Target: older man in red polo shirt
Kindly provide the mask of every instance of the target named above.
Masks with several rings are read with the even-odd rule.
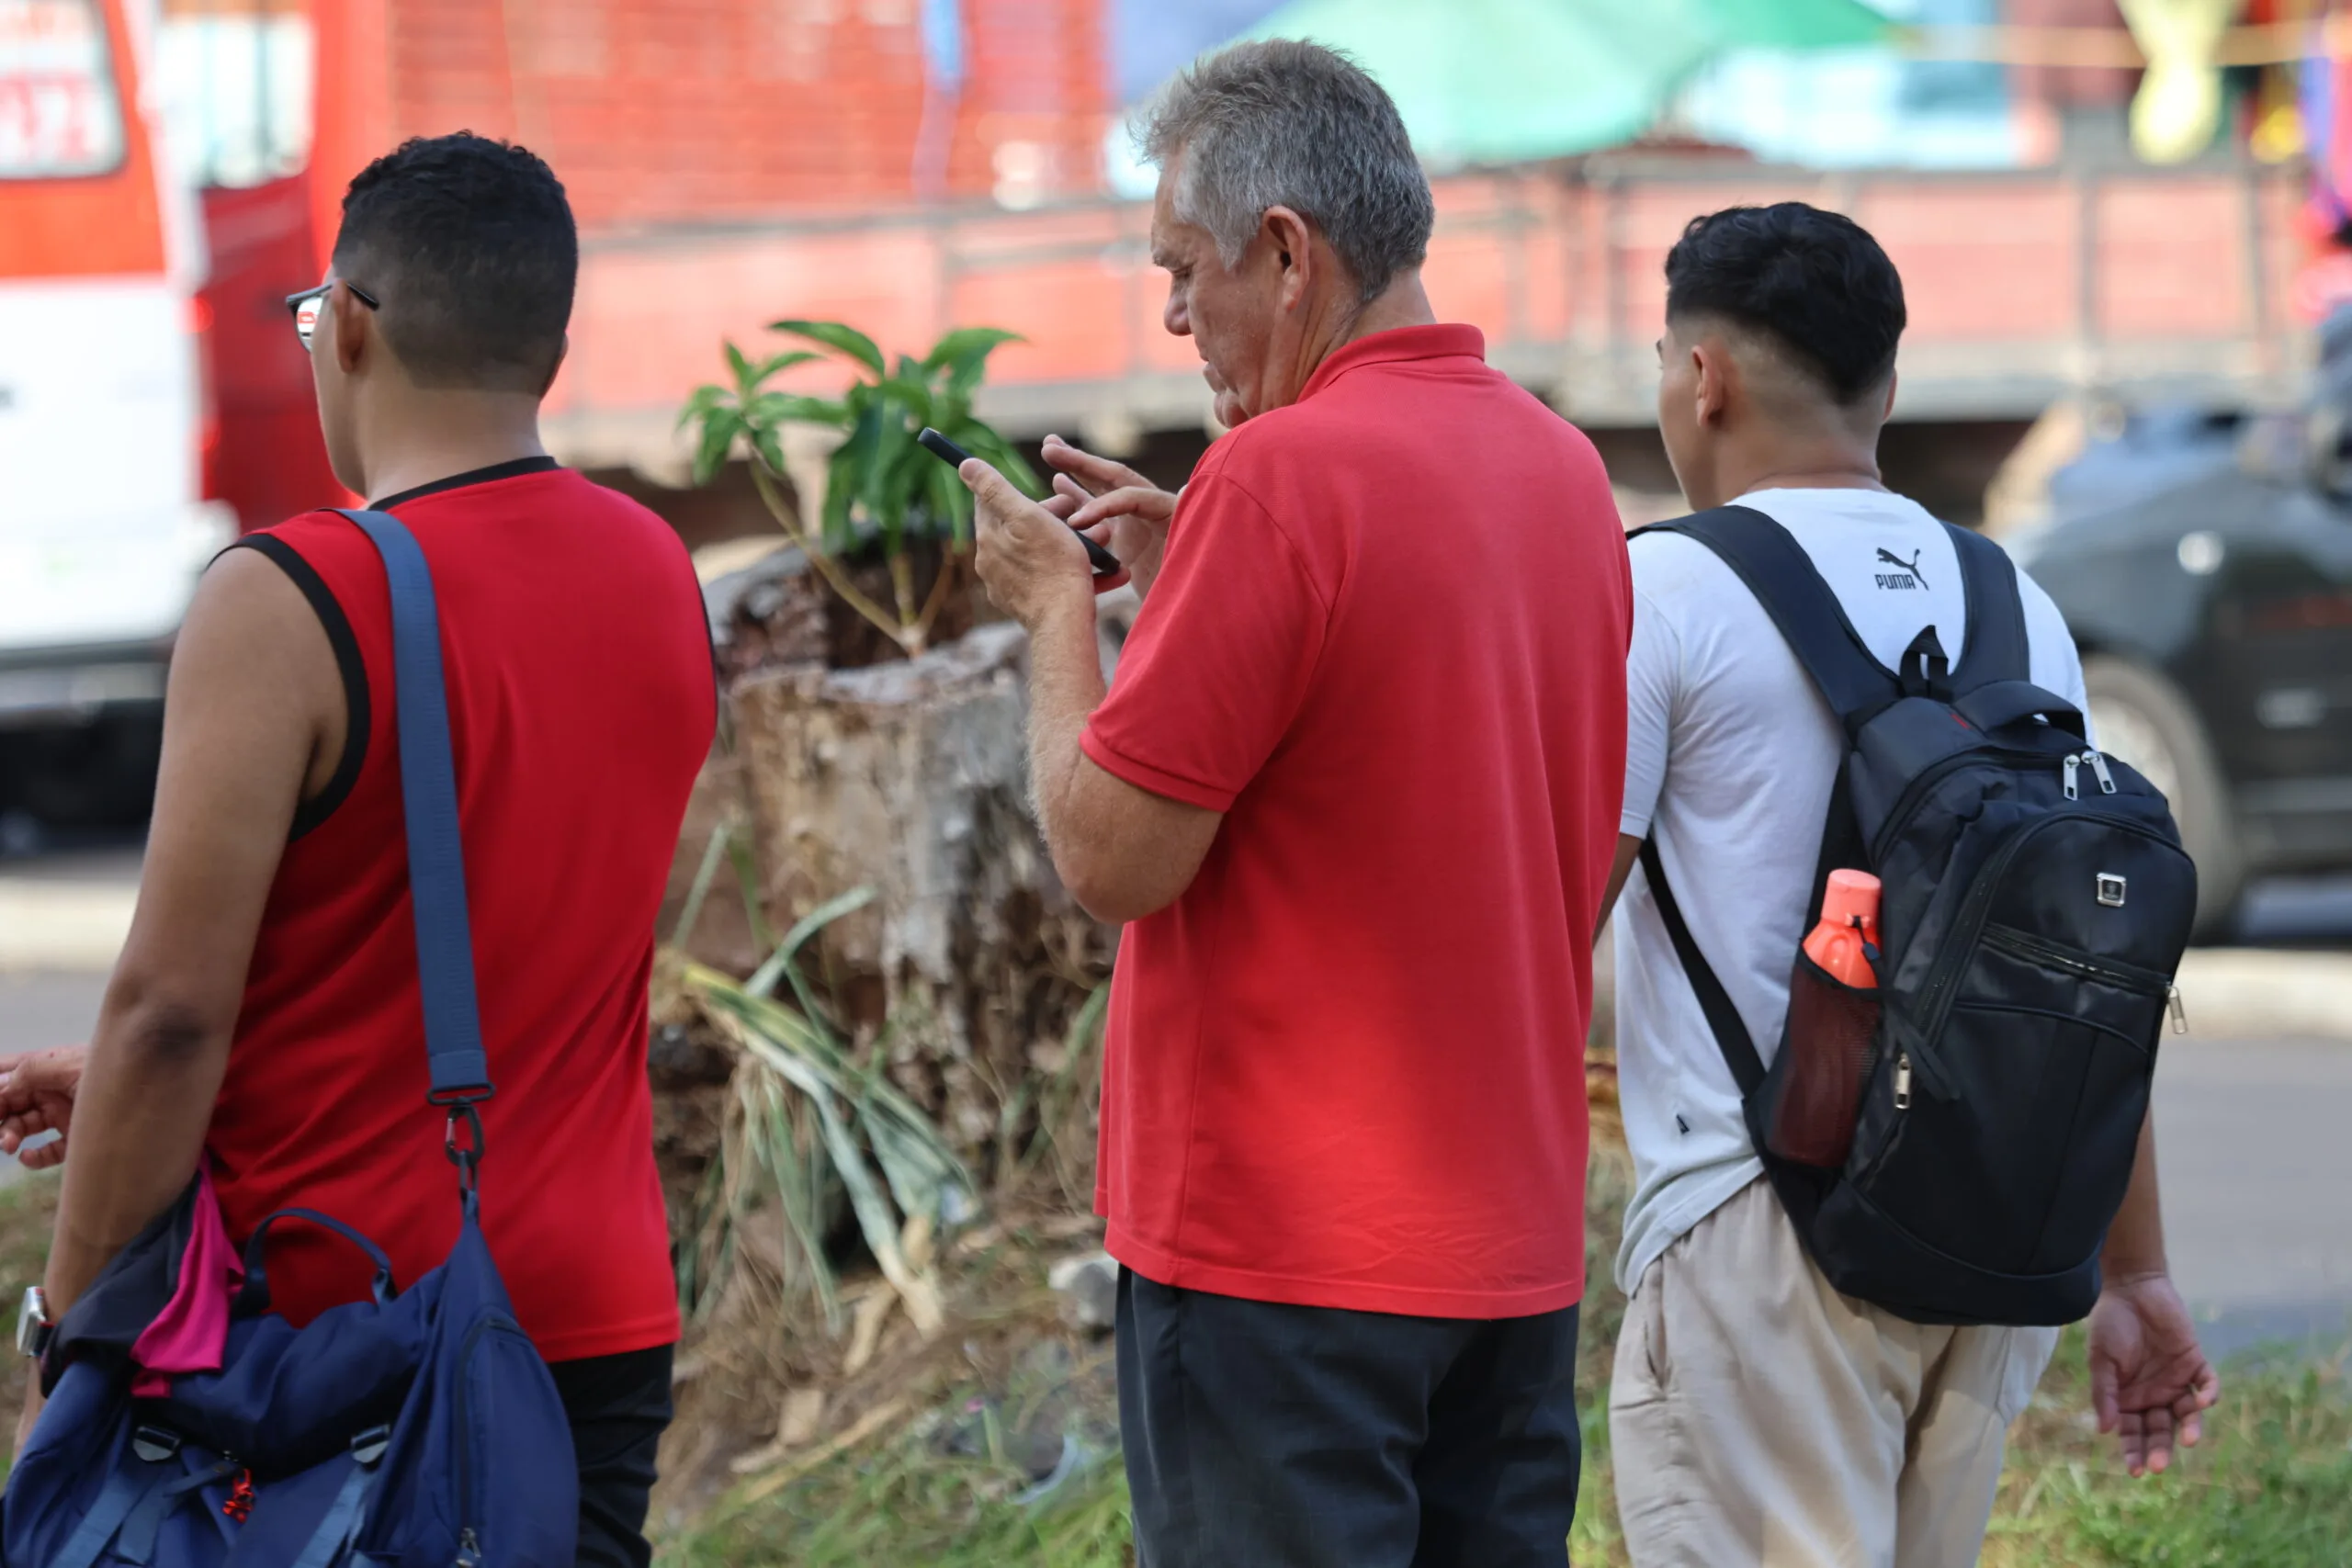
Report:
[[[1112,466],[1049,442],[1063,496],[1039,507],[978,462],[963,470],[981,500],[980,572],[1033,637],[1033,784],[1055,865],[1083,905],[1126,928],[1110,1010],[1098,1201],[1120,1261],[1119,1374],[1139,1556],[1146,1568],[1276,1563],[1287,1568],[1506,1568],[1564,1561],[1579,1462],[1572,1390],[1587,1145],[1582,1050],[1590,1014],[1590,939],[1612,857],[1622,785],[1631,601],[1626,551],[1601,464],[1586,438],[1487,365],[1476,329],[1438,324],[1419,280],[1432,200],[1392,102],[1366,74],[1317,45],[1245,44],[1199,62],[1155,106],[1144,145],[1161,168],[1152,245],[1171,280],[1166,327],[1196,341],[1228,434],[1204,456],[1180,503]],[[1147,598],[1108,695],[1097,662],[1088,560],[1062,513],[1118,553]]]

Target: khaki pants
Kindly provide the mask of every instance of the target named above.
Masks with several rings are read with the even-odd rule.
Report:
[[[2007,1427],[2029,1399],[2055,1346],[2057,1330],[1916,1325],[1835,1292],[1811,1263],[1768,1183],[1758,1179],[1675,1243],[1638,1281],[1620,1337],[1609,1408],[1617,1496],[1630,1555],[1636,1568],[1955,1568],[1976,1562],[1993,1504]]]

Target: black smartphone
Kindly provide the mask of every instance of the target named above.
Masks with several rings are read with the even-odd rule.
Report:
[[[958,468],[971,455],[934,429],[926,427],[919,434],[918,443],[953,468]],[[1095,575],[1101,577],[1115,575],[1124,569],[1116,557],[1100,543],[1081,533],[1079,536],[1086,548]]]

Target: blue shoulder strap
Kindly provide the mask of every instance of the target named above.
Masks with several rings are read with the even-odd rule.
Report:
[[[1992,682],[2029,681],[2030,653],[2022,601],[2014,563],[1999,544],[1972,530],[1947,524],[1961,563],[1967,610],[1967,632],[1960,667],[1953,673],[1954,689],[1964,695]]]
[[[396,726],[426,1049],[430,1057],[431,1102],[465,1107],[492,1093],[481,1032],[452,750],[447,717],[436,603],[430,569],[411,531],[388,513],[336,509],[368,534],[384,560],[392,614]]]

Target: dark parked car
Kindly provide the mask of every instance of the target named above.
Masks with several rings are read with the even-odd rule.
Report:
[[[2101,748],[2133,763],[2169,796],[2201,877],[2199,923],[2205,935],[2223,933],[2251,876],[2352,867],[2352,453],[2345,435],[2352,399],[2322,399],[2319,413],[2259,419],[2184,413],[2136,417],[2052,479],[2052,522],[2012,542],[2013,551],[2061,607],[2082,650],[2093,724]]]

